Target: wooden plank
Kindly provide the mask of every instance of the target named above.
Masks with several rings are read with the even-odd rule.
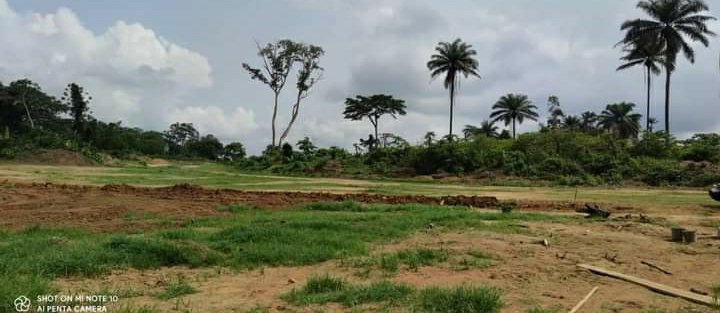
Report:
[[[598,289],[600,287],[595,287],[579,302],[577,303],[575,307],[573,307],[569,313],[576,313],[594,294]]]
[[[717,304],[712,297],[701,295],[664,285],[644,279],[631,276],[594,266],[585,264],[579,264],[576,266],[589,270],[594,273],[619,279],[642,286],[659,293],[684,299],[695,303],[713,306]]]

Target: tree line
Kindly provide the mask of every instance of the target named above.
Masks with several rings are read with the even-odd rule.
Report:
[[[90,109],[92,98],[83,87],[75,83],[68,84],[60,98],[48,94],[36,83],[28,79],[21,79],[5,85],[0,82],[0,157],[11,158],[24,151],[30,151],[41,148],[78,150],[99,161],[98,152],[105,152],[120,157],[127,157],[134,154],[167,157],[219,159],[237,159],[245,156],[245,150],[242,144],[237,142],[224,145],[212,134],[201,135],[191,123],[175,123],[169,126],[168,130],[161,132],[123,126],[121,122],[104,122],[94,117]]]

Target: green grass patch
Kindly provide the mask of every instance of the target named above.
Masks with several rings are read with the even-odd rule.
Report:
[[[471,229],[469,230],[508,233],[522,233],[528,230],[517,225],[521,221],[578,221],[582,219],[527,213],[500,214],[474,211],[468,208],[415,205],[362,205],[347,203],[309,207],[279,211],[237,209],[229,216],[207,218],[189,221],[183,225],[164,228],[141,234],[104,234],[78,230],[32,227],[22,231],[0,233],[0,281],[16,281],[16,284],[4,284],[0,289],[1,300],[23,294],[30,296],[50,290],[49,281],[59,277],[89,277],[106,274],[111,270],[128,268],[147,269],[181,265],[193,267],[226,266],[241,269],[282,265],[308,265],[330,260],[366,255],[374,245],[407,237],[419,231],[426,231],[426,225],[432,223],[436,226],[433,231]],[[396,263],[410,268],[442,262],[448,257],[442,251],[418,250],[401,252],[391,257]]]
[[[31,299],[36,299],[37,295],[50,294],[56,291],[52,286],[49,280],[36,274],[1,273],[0,276],[0,312],[16,312],[13,303],[18,296],[23,295]]]
[[[370,303],[385,303],[391,305],[400,305],[413,308],[415,312],[444,312],[459,313],[482,312],[493,313],[498,312],[502,306],[499,290],[493,288],[481,287],[463,286],[447,289],[434,287],[418,291],[407,285],[386,281],[375,282],[368,284],[351,284],[343,279],[326,275],[310,278],[302,288],[293,290],[281,296],[283,300],[295,305],[338,303],[350,307]]]
[[[298,305],[334,303],[340,303],[346,306],[352,306],[369,303],[400,301],[404,299],[413,293],[414,289],[408,286],[387,281],[375,282],[365,285],[358,285],[347,283],[345,280],[327,275],[321,276],[311,277],[303,288],[293,290],[281,297],[290,303]]]
[[[155,295],[156,298],[163,300],[167,300],[176,298],[181,297],[185,295],[196,293],[197,289],[192,286],[184,280],[180,279],[179,280],[172,282],[161,292]]]
[[[452,288],[443,288],[435,287],[426,289],[421,291],[418,297],[417,304],[418,311],[430,313],[474,313],[478,312],[489,313],[494,313],[499,312],[503,305],[501,300],[500,293],[497,289],[484,287],[460,286]]]
[[[364,268],[370,271],[375,266],[387,274],[393,274],[402,268],[406,268],[410,270],[417,270],[419,267],[433,265],[447,261],[450,257],[450,252],[446,250],[421,248],[415,249],[407,249],[391,253],[383,253],[378,255],[354,259],[349,261],[350,266],[358,268]]]

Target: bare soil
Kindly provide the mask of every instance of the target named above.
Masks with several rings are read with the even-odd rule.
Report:
[[[62,226],[80,227],[97,231],[110,232],[128,230],[140,230],[153,226],[147,221],[139,221],[126,218],[130,214],[153,214],[169,218],[175,223],[194,218],[228,214],[217,210],[219,205],[241,204],[259,208],[277,209],[322,201],[357,201],[361,202],[399,204],[407,203],[465,205],[480,208],[495,206],[499,201],[494,197],[464,196],[431,197],[423,196],[388,196],[364,193],[343,194],[310,192],[279,192],[245,191],[226,189],[209,189],[188,185],[177,185],[169,187],[150,188],[125,185],[88,186],[76,185],[62,185],[47,183],[18,183],[0,182],[0,228],[17,229],[33,225]]]

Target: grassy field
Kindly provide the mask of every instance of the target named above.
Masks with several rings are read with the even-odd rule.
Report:
[[[33,227],[19,232],[0,232],[0,282],[0,304],[9,304],[18,293],[32,297],[53,292],[52,279],[71,277],[93,277],[107,274],[112,270],[132,268],[142,270],[174,266],[205,267],[219,266],[239,270],[270,266],[296,266],[309,265],[336,259],[347,259],[365,256],[374,245],[409,236],[433,224],[435,231],[470,229],[503,234],[529,233],[520,223],[526,221],[542,221],[553,222],[582,221],[578,218],[524,213],[503,214],[478,212],[467,208],[443,208],[415,205],[368,205],[346,202],[342,203],[318,203],[295,209],[280,211],[270,211],[240,207],[222,208],[233,213],[231,217],[216,217],[190,221],[179,227],[167,227],[154,231],[136,234],[99,234],[76,230]],[[287,301],[295,304],[337,302],[349,305],[365,302],[385,301],[398,295],[407,296],[414,291],[407,287],[393,285],[347,286],[343,284],[335,290],[307,287],[287,295]],[[386,270],[391,271],[399,266],[420,266],[448,260],[442,251],[421,250],[417,251],[404,251],[388,256],[381,256],[384,263],[391,262],[395,265],[383,265]],[[179,281],[167,286],[166,290],[154,296],[165,300],[196,292],[187,282]],[[437,293],[458,291],[433,290],[419,292],[416,300],[425,306],[432,306],[434,302],[427,297],[438,297]],[[0,312],[11,312],[11,307],[0,305]],[[467,292],[491,292],[484,289],[473,290]],[[479,251],[478,258],[485,257]]]
[[[143,166],[139,165],[120,167],[70,167],[4,164],[0,164],[0,179],[98,185],[111,184],[127,184],[143,186],[163,186],[187,183],[213,188],[226,188],[248,190],[289,191],[362,192],[385,194],[464,195],[487,195],[509,200],[526,200],[596,202],[631,205],[676,206],[716,206],[717,202],[712,201],[705,190],[681,188],[603,187],[532,187],[510,186],[490,186],[419,180],[367,180],[324,178],[292,177],[242,173],[236,169],[219,164],[202,163],[200,164],[172,164],[168,166]]]

